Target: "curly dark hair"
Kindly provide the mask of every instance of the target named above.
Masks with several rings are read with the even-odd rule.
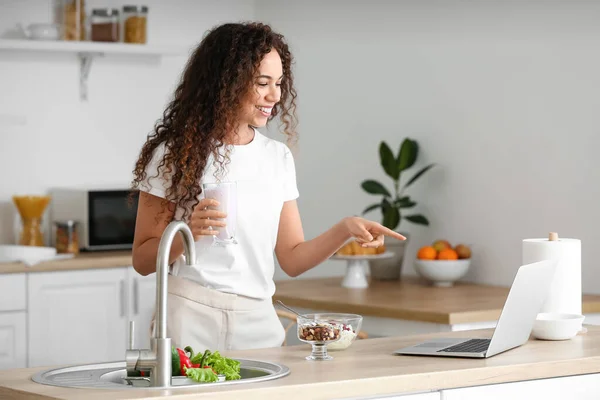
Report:
[[[254,90],[254,80],[263,57],[275,48],[282,60],[283,72],[280,102],[275,105],[268,121],[279,115],[281,125],[289,143],[296,138],[296,96],[291,68],[293,58],[283,36],[275,32],[266,24],[251,22],[247,23],[228,23],[215,27],[207,33],[188,61],[172,100],[143,146],[133,172],[132,189],[137,189],[147,178],[146,169],[155,151],[161,144],[165,144],[165,151],[157,172],[171,184],[166,190],[166,198],[163,202],[163,209],[170,202],[184,210],[181,219],[186,219],[199,201],[198,196],[201,192],[200,180],[211,153],[222,171],[229,160],[229,152],[219,156],[218,150],[228,135],[236,134],[238,113],[244,98]]]

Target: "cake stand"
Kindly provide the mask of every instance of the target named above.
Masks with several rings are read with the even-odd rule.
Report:
[[[333,260],[347,260],[347,267],[346,274],[342,282],[341,286],[348,288],[368,288],[368,282],[366,276],[366,272],[369,265],[368,262],[370,260],[390,258],[394,256],[394,252],[386,252],[374,255],[335,255],[330,258]]]

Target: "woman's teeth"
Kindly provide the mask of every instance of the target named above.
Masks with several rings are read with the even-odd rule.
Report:
[[[269,108],[257,106],[255,107],[264,113],[270,115],[272,110],[272,107]]]

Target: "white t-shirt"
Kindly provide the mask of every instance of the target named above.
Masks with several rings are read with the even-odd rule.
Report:
[[[281,210],[284,202],[298,198],[294,160],[290,149],[283,143],[266,137],[256,130],[254,138],[249,144],[229,146],[229,163],[225,165],[225,170],[219,177],[222,182],[235,181],[237,185],[237,220],[235,235],[237,243],[224,246],[212,246],[213,236],[204,237],[196,242],[196,261],[192,267],[186,265],[184,256],[179,257],[174,264],[172,274],[195,281],[207,287],[224,292],[242,295],[254,298],[265,299],[271,298],[275,291],[273,279],[274,271],[274,254]],[[154,156],[147,169],[148,178],[139,189],[164,199],[166,189],[169,185],[160,177],[156,178],[158,165],[164,153],[164,144],[155,151]],[[201,183],[218,182],[214,175],[219,165],[214,165],[212,155],[210,155]],[[222,155],[225,149],[219,148]]]

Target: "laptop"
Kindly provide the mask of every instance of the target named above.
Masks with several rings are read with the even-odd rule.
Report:
[[[488,358],[505,351],[519,346],[527,342],[537,316],[549,291],[557,264],[557,260],[545,260],[529,264],[523,265],[518,269],[491,339],[473,338],[436,338],[408,347],[393,352],[397,355],[449,356],[451,357]]]

